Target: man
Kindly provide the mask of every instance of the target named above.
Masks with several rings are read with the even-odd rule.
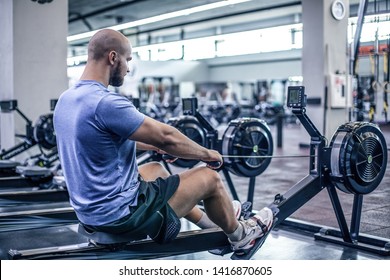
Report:
[[[136,161],[136,148],[155,150],[181,158],[222,163],[222,157],[217,151],[204,148],[188,138],[173,127],[154,120],[142,114],[124,97],[107,89],[108,85],[121,86],[125,76],[129,70],[128,65],[132,58],[131,46],[127,38],[117,31],[106,29],[97,32],[91,39],[88,46],[88,61],[79,82],[62,94],[56,106],[54,114],[54,122],[60,159],[70,195],[70,200],[80,222],[91,229],[118,233],[126,231],[132,232],[147,224],[148,219],[158,212],[165,216],[164,220],[174,224],[182,217],[207,228],[215,224],[226,233],[233,248],[238,254],[246,254],[257,240],[270,230],[274,216],[269,208],[265,208],[252,218],[244,221],[238,221],[231,202],[219,174],[209,165],[190,169],[178,175],[170,176],[160,163],[150,163],[138,167]],[[145,226],[147,234],[159,232],[153,239],[160,242],[168,241],[177,236],[177,230],[172,233],[167,233],[171,226],[160,227],[160,223]],[[207,215],[196,206],[202,199]]]

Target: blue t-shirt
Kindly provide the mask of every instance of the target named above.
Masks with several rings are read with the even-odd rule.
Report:
[[[70,203],[74,208],[78,218],[82,223],[98,226],[114,221],[130,213],[128,207],[136,205],[139,184],[135,142],[128,139],[140,126],[144,120],[144,115],[139,112],[128,99],[116,93],[110,91],[103,85],[97,81],[82,80],[61,95],[56,105],[54,113],[54,125],[60,161],[67,185],[70,197]]]

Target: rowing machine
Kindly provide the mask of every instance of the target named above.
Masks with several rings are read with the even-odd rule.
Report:
[[[378,238],[359,235],[359,229],[363,199],[363,195],[374,191],[382,180],[385,173],[387,162],[387,146],[383,135],[377,125],[370,123],[354,122],[341,125],[333,136],[329,146],[326,145],[326,139],[317,129],[306,114],[306,95],[302,86],[288,88],[287,104],[311,137],[309,174],[283,194],[277,194],[273,202],[268,207],[272,209],[275,217],[274,226],[284,224],[287,218],[325,188],[327,189],[336,216],[340,231],[322,228],[314,237],[318,240],[323,240],[384,255],[390,255],[390,240],[385,240]],[[347,224],[346,219],[335,188],[347,193],[354,195],[354,200],[350,230]],[[286,223],[295,226],[291,222]],[[223,254],[223,249],[219,253]]]
[[[364,122],[351,122],[340,126],[333,136],[329,146],[326,145],[326,139],[317,129],[306,114],[306,95],[302,86],[288,88],[287,104],[311,137],[309,174],[283,194],[277,194],[273,203],[269,205],[277,219],[276,225],[282,223],[298,209],[321,191],[326,188],[328,193],[336,216],[340,231],[333,231],[323,230],[315,235],[315,239],[328,241],[381,254],[390,255],[389,242],[373,238],[360,238],[359,229],[363,199],[363,195],[372,192],[377,188],[384,176],[387,164],[387,145],[384,137],[377,125]],[[339,200],[336,188],[345,193],[353,194],[354,199],[350,229],[348,226]]]

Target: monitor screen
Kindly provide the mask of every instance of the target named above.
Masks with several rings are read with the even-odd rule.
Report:
[[[290,89],[289,92],[289,102],[290,104],[295,103],[293,104],[300,103],[300,98],[299,89]]]

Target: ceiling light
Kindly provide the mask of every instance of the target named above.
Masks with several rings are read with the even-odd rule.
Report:
[[[250,1],[252,0],[225,0],[223,1],[217,2],[205,5],[195,7],[173,12],[147,18],[131,22],[121,24],[108,27],[105,28],[116,30],[121,30],[138,26],[144,25],[161,21],[174,18],[183,16],[187,16],[190,14],[201,12],[226,6]],[[92,31],[69,36],[67,38],[67,42],[75,41],[91,37],[99,30]]]

